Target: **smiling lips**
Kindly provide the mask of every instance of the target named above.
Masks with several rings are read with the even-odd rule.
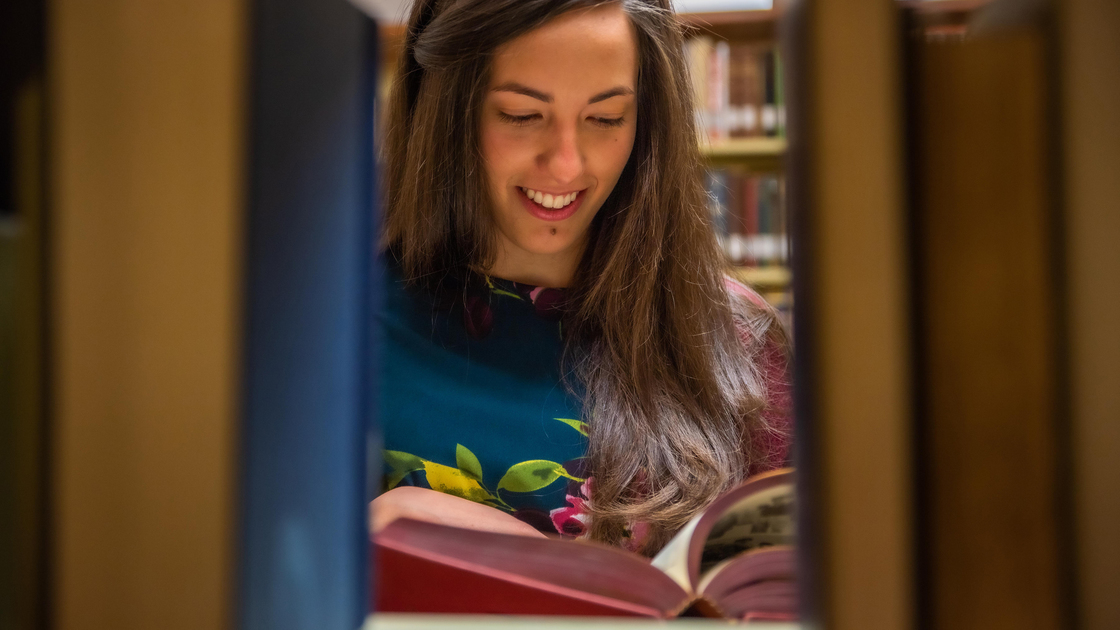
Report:
[[[574,201],[578,195],[579,191],[558,195],[555,195],[526,188],[521,188],[527,197],[547,209],[559,209],[568,205]]]
[[[539,219],[551,222],[562,221],[571,217],[582,204],[584,190],[555,195],[517,186],[523,204],[530,214]]]

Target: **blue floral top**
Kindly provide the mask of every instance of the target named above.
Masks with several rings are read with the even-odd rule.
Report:
[[[382,361],[379,388],[379,415],[384,437],[384,490],[405,484],[435,489],[499,508],[545,532],[581,535],[586,523],[582,503],[586,489],[583,460],[587,447],[587,430],[581,419],[581,401],[565,388],[561,374],[563,290],[535,287],[480,275],[463,292],[438,298],[417,287],[406,287],[397,268],[388,267],[383,302],[376,315]]]
[[[383,301],[376,315],[382,363],[379,384],[379,417],[384,435],[384,490],[407,484],[434,489],[499,508],[547,533],[578,537],[586,534],[593,482],[585,465],[588,429],[581,419],[581,398],[567,389],[561,371],[565,290],[537,287],[476,275],[465,289],[438,297],[416,287],[406,287],[398,270],[389,265]],[[767,382],[767,404],[762,416],[771,430],[754,435],[755,450],[767,455],[752,462],[750,474],[788,464],[791,398],[785,350],[770,340],[756,356]],[[768,309],[760,296],[728,278],[727,290]],[[636,549],[645,536],[646,524],[633,523],[624,545]],[[759,345],[750,330],[742,328],[739,335],[747,346]]]

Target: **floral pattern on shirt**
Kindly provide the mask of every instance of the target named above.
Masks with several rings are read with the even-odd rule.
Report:
[[[393,378],[382,381],[382,405],[386,439],[384,489],[405,485],[427,487],[503,510],[544,532],[576,538],[589,537],[595,483],[586,459],[587,425],[579,420],[579,392],[565,392],[558,363],[563,336],[562,319],[569,302],[567,290],[532,286],[478,274],[444,291],[410,291],[393,270],[387,307],[378,317],[388,343],[386,352],[399,352],[403,360],[393,363]],[[788,436],[790,400],[785,352],[775,344],[767,344],[759,357],[769,388],[766,423],[778,430],[753,437],[758,451],[767,455],[752,462],[752,474],[783,462],[789,449]],[[622,545],[633,550],[641,547],[649,524],[632,523]],[[764,306],[759,296],[744,286],[728,281],[728,291]],[[752,345],[759,342],[742,328],[743,342]],[[557,421],[579,432],[579,437],[564,428],[553,431]],[[565,397],[575,404],[557,404]]]
[[[567,291],[563,289],[540,287],[509,281],[501,281],[508,289],[500,287],[490,276],[480,276],[478,280],[481,286],[468,287],[468,292],[464,299],[463,318],[464,326],[472,338],[479,340],[484,339],[492,332],[494,324],[494,315],[490,303],[493,296],[501,296],[532,303],[535,314],[547,321],[559,323],[562,319],[567,305]]]
[[[461,444],[456,444],[456,461],[454,466],[432,461],[406,452],[384,449],[383,456],[389,471],[385,479],[385,490],[397,487],[408,475],[419,474],[428,488],[503,510],[539,529],[577,538],[585,532],[585,527],[576,529],[558,524],[566,521],[557,519],[556,510],[548,515],[517,506],[517,496],[542,490],[563,478],[582,489],[585,498],[590,479],[582,478],[583,458],[563,463],[539,459],[522,461],[509,467],[492,490],[486,486],[481,462],[470,449]],[[587,508],[579,497],[578,509],[567,517],[574,522],[587,523]],[[586,424],[579,420],[554,418],[558,421],[587,436]]]

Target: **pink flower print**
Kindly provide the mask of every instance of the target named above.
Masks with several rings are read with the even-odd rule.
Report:
[[[588,478],[579,486],[577,495],[569,494],[565,497],[570,506],[555,509],[550,512],[550,516],[557,532],[563,535],[578,538],[586,536],[590,525],[591,493],[592,478]]]
[[[587,501],[579,497],[567,495],[566,499],[570,506],[555,509],[550,512],[552,522],[557,532],[565,536],[578,538],[586,535],[589,524]]]
[[[563,316],[566,304],[566,294],[564,290],[551,288],[538,287],[529,292],[530,299],[534,305],[537,315],[549,321],[559,321]]]

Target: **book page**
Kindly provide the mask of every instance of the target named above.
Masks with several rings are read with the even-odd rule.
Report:
[[[725,570],[733,574],[730,578],[732,587],[736,590],[747,584],[760,581],[777,579],[796,580],[796,551],[792,546],[779,546],[761,547],[722,561],[703,574],[696,589],[698,593],[715,596],[718,600],[726,594],[727,580],[723,580],[722,589],[712,590],[712,583],[720,578],[721,573]]]
[[[794,544],[795,527],[794,512],[794,485],[780,485],[751,495],[736,503],[726,510],[715,523],[704,545],[701,563],[701,575],[723,561],[750,550],[766,546]]]
[[[700,513],[691,519],[666,545],[651,561],[651,565],[665,573],[684,588],[687,592],[692,592],[688,568],[688,557],[691,537],[704,513]]]

